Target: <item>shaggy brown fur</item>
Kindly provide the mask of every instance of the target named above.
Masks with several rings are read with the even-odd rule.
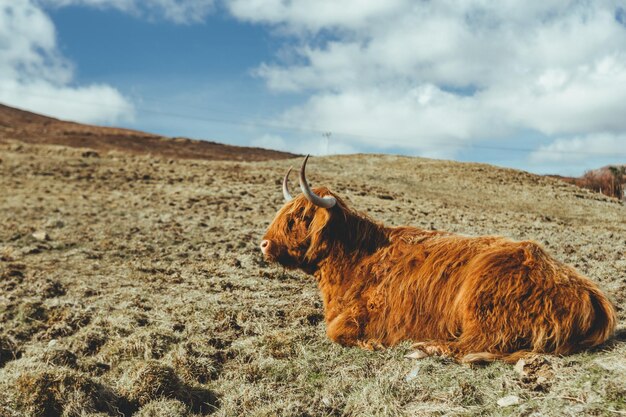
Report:
[[[390,228],[377,223],[347,207],[341,199],[325,187],[314,190],[318,196],[333,195],[338,203],[330,209],[316,207],[301,195],[287,203],[278,213],[264,237],[267,242],[266,257],[289,268],[298,268],[316,277],[323,297],[328,338],[345,346],[356,345],[367,348],[393,345],[404,340],[413,340],[425,353],[450,355],[459,360],[471,362],[499,359],[511,362],[529,352],[567,354],[603,343],[614,331],[616,320],[614,308],[594,283],[570,267],[554,259],[537,243],[530,241],[515,242],[502,237],[468,237],[407,227]]]

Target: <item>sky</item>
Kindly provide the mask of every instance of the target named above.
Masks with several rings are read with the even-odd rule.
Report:
[[[575,175],[607,164],[626,163],[626,5],[621,1],[581,1],[389,0],[316,0],[0,0],[0,103],[77,122],[126,127],[169,136],[182,136],[248,146],[258,146],[301,153],[328,154],[363,152],[399,154],[489,163],[540,173]]]

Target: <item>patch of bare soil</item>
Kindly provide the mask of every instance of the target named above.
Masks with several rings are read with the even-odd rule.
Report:
[[[515,367],[499,363],[473,368],[435,357],[414,361],[404,359],[410,344],[375,352],[337,346],[326,339],[319,294],[313,278],[266,264],[258,251],[258,242],[282,202],[280,182],[289,165],[299,165],[300,160],[249,162],[185,160],[115,152],[90,155],[95,150],[9,141],[0,144],[0,416],[114,415],[167,416],[206,415],[224,416],[439,415],[615,415],[626,411],[626,342],[623,329],[611,342],[597,350],[564,357],[537,357]],[[391,156],[358,155],[312,159],[308,176],[314,185],[328,185],[355,207],[388,224],[417,226],[473,235],[494,234],[538,241],[561,260],[572,265],[598,283],[616,303],[622,330],[626,313],[626,207],[613,199],[549,178],[483,165]]]
[[[136,154],[146,154],[169,158],[186,159],[256,161],[290,158],[296,156],[289,153],[259,148],[234,146],[208,141],[183,138],[170,138],[133,130],[108,127],[101,127],[63,121],[10,107],[0,104],[0,141],[15,140],[38,144],[53,144],[79,148],[91,148],[84,151],[83,157],[99,157],[102,152],[117,151]]]

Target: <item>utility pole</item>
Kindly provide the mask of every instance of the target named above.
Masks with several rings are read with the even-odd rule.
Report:
[[[325,141],[324,140],[325,150],[325,155],[329,155],[329,139],[332,134],[332,132],[329,131],[322,133],[322,135],[324,137]]]

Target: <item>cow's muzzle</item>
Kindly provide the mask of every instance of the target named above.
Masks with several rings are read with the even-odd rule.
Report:
[[[270,248],[271,244],[269,240],[265,239],[266,240],[262,240],[260,244],[260,248],[263,254],[263,255],[267,256]]]

